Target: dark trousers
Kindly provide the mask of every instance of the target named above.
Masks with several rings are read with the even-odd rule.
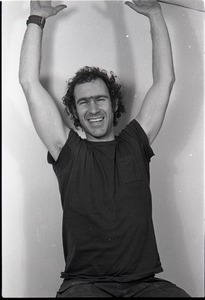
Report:
[[[64,280],[63,284],[62,284],[60,289],[57,293],[56,297],[62,297],[66,298],[73,297],[166,297],[190,297],[185,291],[178,287],[174,284],[168,281],[158,278],[152,276],[142,280],[134,281],[127,283],[105,282],[88,282],[82,281]]]

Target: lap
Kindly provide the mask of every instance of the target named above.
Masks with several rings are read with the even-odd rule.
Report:
[[[174,284],[168,281],[158,278],[153,277],[149,277],[141,281],[137,281],[128,283],[104,282],[85,282],[81,281],[75,282],[71,282],[73,280],[65,281],[58,292],[56,297],[63,297],[67,298],[72,297],[166,297],[190,297],[185,291]]]
[[[168,281],[158,278],[152,278],[154,279],[149,279],[143,282],[144,289],[138,290],[135,292],[136,287],[133,287],[133,292],[132,297],[166,297],[164,298],[171,297],[191,297],[185,291],[176,285]]]

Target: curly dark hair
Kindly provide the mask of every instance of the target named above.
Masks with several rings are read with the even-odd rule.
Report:
[[[71,118],[74,122],[76,129],[80,126],[81,127],[80,121],[76,115],[76,107],[74,95],[74,89],[77,84],[85,83],[99,78],[104,81],[108,89],[111,100],[113,112],[114,112],[113,125],[116,126],[117,124],[117,118],[121,118],[121,114],[125,112],[125,109],[122,100],[121,85],[116,82],[116,78],[117,78],[111,70],[110,77],[105,69],[100,69],[97,67],[90,67],[86,66],[77,71],[74,77],[69,79],[67,83],[67,92],[63,98],[63,102],[66,107],[65,108],[66,113],[71,116]],[[116,104],[118,108],[115,112]]]

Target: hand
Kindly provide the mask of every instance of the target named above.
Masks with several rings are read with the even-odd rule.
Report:
[[[157,0],[133,0],[132,2],[128,1],[125,2],[125,4],[129,6],[131,8],[139,13],[144,15],[148,17],[150,17],[151,14],[154,13],[161,11],[161,9],[160,5]]]
[[[56,7],[52,7],[51,2],[52,1],[41,1],[31,0],[30,5],[30,14],[32,15],[36,15],[41,16],[47,18],[56,15],[58,12],[67,7],[66,5],[57,5]]]

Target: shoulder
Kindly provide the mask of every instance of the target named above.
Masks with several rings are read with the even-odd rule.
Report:
[[[119,141],[125,142],[129,144],[133,149],[134,151],[138,148],[140,148],[140,150],[149,162],[151,158],[155,154],[150,146],[148,138],[144,130],[136,119],[133,119],[130,123],[126,125],[126,126],[120,133],[118,137]]]
[[[72,155],[77,152],[77,150],[80,144],[83,140],[78,134],[77,132],[72,129],[68,130],[67,131],[67,136],[66,141],[62,144],[60,145],[59,143],[59,149],[57,155],[54,157],[52,156],[50,152],[48,152],[48,156],[47,157],[48,163],[55,165],[58,165],[62,163],[62,162],[66,162],[67,160],[71,159]]]

